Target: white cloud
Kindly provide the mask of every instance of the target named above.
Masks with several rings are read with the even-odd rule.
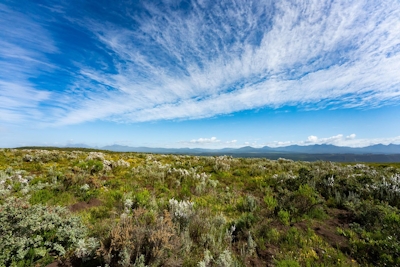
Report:
[[[318,141],[324,144],[334,144],[339,142],[344,139],[342,134],[338,134],[338,135],[326,138],[323,138]]]
[[[48,119],[38,114],[35,119],[52,122],[59,125],[79,123],[101,119],[125,122],[203,118],[245,110],[267,107],[277,108],[288,104],[308,109],[337,108],[370,108],[396,104],[400,101],[400,74],[400,36],[400,4],[397,0],[371,2],[365,0],[347,1],[309,1],[295,4],[285,0],[273,4],[269,1],[239,1],[234,3],[226,1],[193,1],[190,10],[179,10],[167,4],[154,5],[144,1],[146,11],[142,13],[132,13],[120,18],[125,21],[124,25],[136,25],[130,28],[96,19],[100,15],[87,12],[83,18],[71,18],[72,14],[64,15],[78,27],[86,27],[82,31],[91,32],[98,48],[104,51],[104,59],[99,55],[98,65],[83,61],[76,65],[81,69],[72,77],[74,81],[66,91],[41,98],[33,98],[34,109],[39,110],[39,103],[55,103],[58,108],[51,111]],[[46,53],[54,53],[57,49],[46,31],[40,25],[20,14],[16,14],[1,6],[12,22],[21,17],[17,36],[12,33],[12,27],[6,27],[8,40],[20,40],[33,43],[33,48],[29,49],[13,41],[7,42],[0,51],[27,64],[18,73],[23,81],[27,81],[37,66],[51,68],[45,57]],[[312,138],[309,142],[336,142],[337,137],[331,140]],[[16,117],[21,116],[17,109],[7,109]],[[18,66],[14,64],[1,69],[12,70]],[[22,107],[27,101],[17,99]],[[21,24],[29,26],[22,29]]]
[[[333,144],[339,142],[343,139],[343,135],[341,134],[337,134],[339,135],[329,137],[327,138],[319,138],[316,136],[312,135],[308,137],[306,141],[303,141],[303,143],[310,144]]]
[[[251,146],[249,147],[259,148],[264,146],[264,144],[259,144],[258,141],[254,141],[254,140],[252,141],[246,141],[241,144],[236,146],[236,147]]]
[[[28,122],[46,121],[49,116],[53,122],[55,120],[51,111],[49,115],[44,109],[40,108],[40,104],[46,101],[52,101],[52,96],[50,92],[39,88],[30,80],[34,77],[39,76],[42,70],[47,71],[55,67],[46,60],[46,54],[58,52],[54,44],[47,31],[39,24],[28,17],[9,8],[0,3],[0,70],[0,121],[12,124],[17,124],[23,121]]]
[[[389,145],[390,144],[400,144],[400,136],[395,136],[397,137],[380,138],[366,139],[354,139],[345,143],[347,145],[353,147],[362,147],[379,144]]]
[[[318,137],[316,136],[311,135],[311,136],[308,137],[307,142],[314,143],[316,143],[318,141]]]
[[[356,138],[356,134],[351,134],[347,136],[346,135],[346,140],[352,140]]]
[[[219,141],[216,137],[213,137],[209,138],[205,138],[193,139],[189,142],[191,143],[196,144],[207,144],[218,143],[222,141],[220,139]]]

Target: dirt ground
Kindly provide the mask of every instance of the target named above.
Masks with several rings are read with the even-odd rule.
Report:
[[[102,203],[99,199],[95,198],[94,198],[92,199],[91,199],[87,202],[84,201],[76,203],[68,207],[71,212],[76,212],[87,209],[92,207],[96,207],[101,205]]]

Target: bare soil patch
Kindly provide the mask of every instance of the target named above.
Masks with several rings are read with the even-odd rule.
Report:
[[[256,250],[258,258],[258,262],[256,261],[250,266],[264,266],[271,267],[275,266],[274,262],[275,258],[274,257],[277,253],[278,252],[278,248],[276,246],[267,243],[265,249],[261,249],[257,247]]]
[[[59,265],[57,261],[54,262],[50,264],[46,265],[46,267],[58,267]]]
[[[76,212],[94,207],[96,207],[102,205],[102,203],[99,199],[95,198],[91,199],[87,202],[84,201],[76,203],[68,207],[71,212]]]
[[[343,253],[350,254],[349,240],[345,237],[337,233],[337,228],[348,229],[350,223],[354,221],[352,213],[348,211],[339,209],[329,209],[328,211],[329,219],[319,222],[313,222],[312,228],[316,234],[320,236],[329,244],[335,248],[339,248]],[[295,224],[298,228],[306,231],[309,226],[305,222],[300,222]]]

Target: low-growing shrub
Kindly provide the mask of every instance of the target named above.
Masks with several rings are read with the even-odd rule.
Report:
[[[325,161],[309,162],[252,158],[215,157],[122,153],[86,150],[82,151],[0,149],[0,266],[44,266],[56,259],[73,266],[202,266],[206,267],[225,266],[357,266],[357,262],[363,266],[400,266],[400,215],[400,164],[344,164]],[[49,205],[62,205],[78,211],[80,222],[65,209]]]
[[[354,212],[356,217],[355,219],[357,223],[352,223],[352,229],[360,236],[352,236],[350,242],[353,249],[353,257],[362,263],[372,263],[376,266],[400,266],[400,214],[398,209],[387,204],[374,204],[370,201],[365,201],[357,206]]]
[[[27,266],[51,256],[63,256],[67,252],[75,248],[78,242],[86,237],[87,231],[78,218],[70,214],[66,208],[58,207],[49,207],[41,205],[32,205],[21,199],[8,198],[0,207],[0,266],[11,266],[18,265]]]
[[[282,224],[286,225],[287,227],[290,223],[290,214],[289,212],[284,210],[280,210],[278,213],[278,217]]]
[[[156,214],[156,219],[153,214],[141,208],[133,210],[132,215],[123,214],[120,221],[112,227],[108,237],[102,243],[99,253],[105,262],[111,266],[138,266],[146,264],[153,264],[157,266],[163,265],[166,260],[174,255],[180,247],[180,240],[176,234],[176,229],[169,212],[165,211],[161,214]]]
[[[273,213],[275,209],[278,205],[278,202],[274,196],[270,194],[267,194],[264,198],[264,203],[266,204],[266,208],[268,212],[269,213]]]
[[[300,265],[297,261],[289,259],[290,260],[284,260],[276,261],[276,267],[300,267]]]
[[[52,190],[48,188],[44,188],[44,189],[34,191],[31,195],[30,202],[32,204],[46,204],[49,200],[53,198],[54,196],[53,190]]]
[[[254,196],[250,195],[246,195],[244,198],[240,199],[240,201],[238,204],[238,209],[243,212],[253,212],[257,209],[258,205],[257,200]]]
[[[235,229],[234,235],[239,238],[241,238],[245,236],[250,228],[256,223],[257,219],[254,215],[253,213],[243,213],[236,222],[236,231]]]

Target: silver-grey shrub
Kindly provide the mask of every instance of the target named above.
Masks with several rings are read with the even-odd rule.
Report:
[[[62,207],[51,207],[40,205],[31,205],[22,199],[17,199],[9,197],[4,203],[0,205],[0,266],[11,266],[20,264],[28,260],[33,262],[49,256],[61,256],[75,248],[79,241],[85,238],[87,234],[86,228],[82,224],[79,218],[71,215],[67,209]]]

